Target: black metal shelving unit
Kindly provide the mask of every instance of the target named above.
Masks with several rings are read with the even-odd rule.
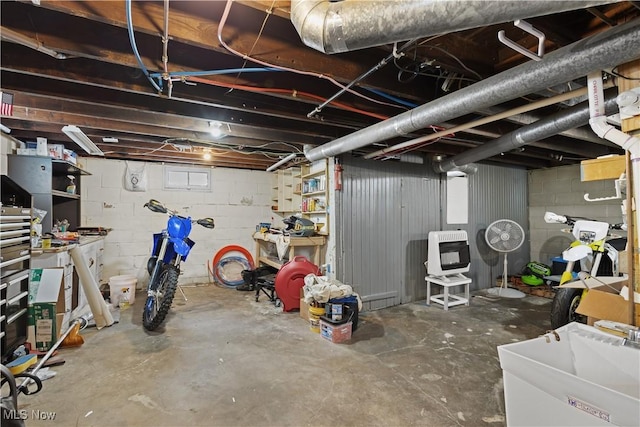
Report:
[[[1,178],[0,223],[0,333],[0,352],[3,364],[10,360],[15,349],[26,341],[27,335],[30,262],[30,233],[32,214],[32,195],[4,174]]]
[[[81,187],[80,176],[91,174],[68,162],[47,157],[33,156],[8,155],[8,175],[17,183],[33,195],[33,207],[46,211],[47,214],[42,222],[43,226],[43,232],[50,232],[55,221],[65,219],[69,220],[69,230],[74,231],[80,226],[81,214],[80,191]],[[68,175],[75,176],[76,194],[70,194],[66,192],[66,188],[69,183]]]

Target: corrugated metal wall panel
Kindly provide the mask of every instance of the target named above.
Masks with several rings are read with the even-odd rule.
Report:
[[[446,188],[431,166],[406,163],[370,161],[343,155],[340,160],[344,167],[343,178],[343,190],[336,195],[336,206],[333,214],[338,222],[336,273],[338,280],[353,286],[363,299],[365,310],[373,310],[426,298],[425,271],[423,263],[427,257],[427,238],[429,230],[456,229],[457,225],[446,226],[444,218],[445,210],[443,192]],[[463,227],[468,232],[472,259],[470,275],[473,280],[472,289],[495,287],[495,277],[502,272],[502,257],[486,248],[484,233],[486,226],[496,219],[507,218],[517,221],[527,230],[527,172],[523,169],[479,165],[477,173],[469,177],[469,224]],[[529,259],[527,243],[521,249],[509,255],[510,274],[518,272]]]
[[[413,301],[420,295],[425,295],[425,286],[424,277],[426,273],[424,262],[427,258],[427,238],[429,230],[439,229],[439,212],[440,208],[439,199],[440,190],[439,177],[434,174],[428,174],[425,167],[421,166],[419,170],[421,175],[404,176],[402,190],[403,209],[402,234],[402,251],[404,252],[403,279],[404,286],[403,290],[402,303]]]
[[[470,272],[473,282],[470,289],[481,289],[496,286],[496,277],[502,275],[504,255],[499,254],[487,247],[484,236],[487,226],[493,221],[504,218],[513,220],[520,224],[525,231],[525,242],[520,249],[508,254],[508,275],[519,273],[530,259],[528,239],[528,175],[526,170],[517,168],[482,165],[478,165],[478,172],[470,177],[469,205],[470,209],[469,224],[467,230],[471,247],[472,267]]]

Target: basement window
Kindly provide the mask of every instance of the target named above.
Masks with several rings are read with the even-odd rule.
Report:
[[[169,166],[164,166],[164,190],[181,190],[204,191],[211,191],[211,169],[201,168],[192,168]]]

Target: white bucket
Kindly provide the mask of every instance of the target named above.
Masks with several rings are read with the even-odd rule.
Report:
[[[122,308],[125,308],[134,303],[137,280],[136,276],[132,275],[120,275],[111,277],[109,281],[111,302],[114,306],[118,306]]]

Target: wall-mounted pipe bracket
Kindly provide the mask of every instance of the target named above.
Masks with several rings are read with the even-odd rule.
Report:
[[[623,199],[623,197],[626,193],[626,175],[624,172],[619,179],[615,180],[614,184],[615,186],[615,196],[600,197],[596,198],[591,198],[588,193],[584,193],[584,200],[590,202],[605,201],[619,199]]]
[[[513,22],[515,26],[532,35],[538,38],[538,50],[536,54],[518,44],[506,36],[504,30],[498,31],[498,40],[510,48],[535,61],[540,61],[544,55],[544,45],[546,38],[543,32],[536,29],[530,24],[523,20],[517,20]]]

